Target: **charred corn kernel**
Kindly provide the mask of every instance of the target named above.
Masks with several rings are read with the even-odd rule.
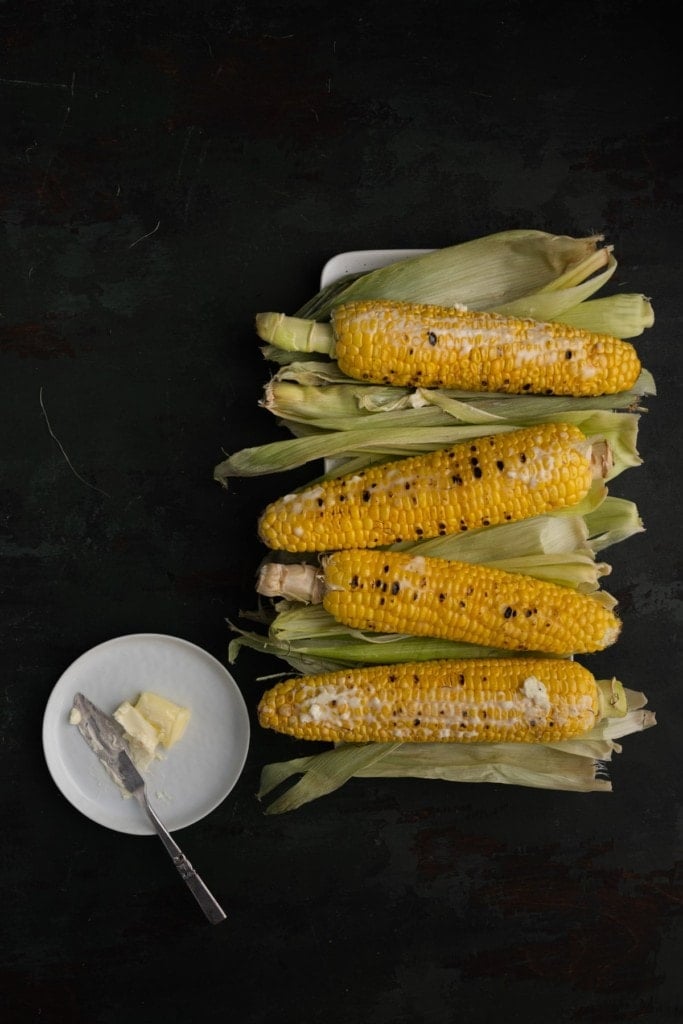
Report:
[[[433,637],[519,651],[533,651],[565,655],[602,650],[617,640],[621,626],[614,612],[600,604],[595,598],[553,583],[480,565],[388,551],[349,550],[334,553],[324,560],[323,606],[335,619],[355,629]]]
[[[321,482],[285,496],[268,505],[259,521],[259,537],[269,548],[295,552],[374,547],[524,519],[578,503],[589,490],[593,476],[591,444],[577,427],[567,424],[550,423],[481,438],[418,456],[412,456]]]
[[[407,302],[365,300],[336,306],[331,316],[337,362],[344,373],[358,380],[391,385],[457,388],[467,390],[554,395],[593,396],[628,390],[637,380],[641,365],[633,345],[620,339],[559,323],[550,323],[434,305]]]
[[[434,661],[349,669],[285,680],[264,693],[257,709],[260,725],[302,739],[337,742],[527,742],[552,743],[586,733],[608,711],[607,704],[621,699],[615,688],[621,685],[612,680],[607,702],[601,694],[601,686],[587,669],[574,661],[536,658],[494,658]]]

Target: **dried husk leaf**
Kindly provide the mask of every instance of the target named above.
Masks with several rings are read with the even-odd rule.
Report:
[[[214,479],[226,487],[229,478],[266,475],[294,469],[313,461],[329,459],[350,459],[362,455],[365,465],[383,459],[417,454],[480,436],[512,431],[520,425],[508,421],[474,425],[411,426],[402,413],[396,415],[400,422],[394,426],[383,430],[377,428],[374,420],[367,426],[321,433],[301,424],[297,429],[298,436],[243,449],[229,456],[214,468]],[[573,422],[590,437],[605,437],[613,447],[613,466],[607,479],[612,479],[625,469],[642,463],[635,448],[638,426],[638,414],[613,412],[606,410],[589,410],[538,416],[536,422]]]
[[[332,309],[341,302],[364,298],[401,299],[450,305],[461,303],[478,310],[497,310],[500,306],[538,292],[567,275],[591,274],[610,260],[610,249],[601,247],[603,235],[577,238],[528,229],[516,229],[497,233],[407,258],[320,291],[296,312],[297,317],[326,320]]]

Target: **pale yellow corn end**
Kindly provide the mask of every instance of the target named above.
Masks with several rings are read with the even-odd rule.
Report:
[[[618,338],[566,325],[410,302],[365,300],[338,306],[332,314],[336,359],[344,373],[361,381],[401,386],[443,387],[476,391],[581,396],[593,396],[626,391],[635,384],[642,366],[633,345]]]
[[[351,669],[289,679],[265,692],[257,708],[260,725],[300,739],[335,742],[508,742],[553,743],[581,735],[592,728],[601,715],[598,687],[593,675],[576,661],[538,658],[496,658],[434,661]]]

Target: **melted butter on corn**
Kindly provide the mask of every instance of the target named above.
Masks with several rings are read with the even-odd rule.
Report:
[[[544,322],[435,305],[383,300],[367,300],[338,305],[331,316],[337,362],[344,372],[355,379],[398,386],[447,387],[470,390],[583,396],[614,393],[627,390],[634,384],[642,367],[632,344],[605,334],[599,334],[564,324]]]
[[[264,693],[258,707],[260,725],[298,738],[339,742],[426,742],[554,742],[580,735],[590,730],[602,714],[598,682],[588,670],[574,661],[536,658],[522,659],[489,658],[414,663],[351,669],[285,680]]]

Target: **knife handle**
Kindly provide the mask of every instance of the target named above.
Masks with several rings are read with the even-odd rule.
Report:
[[[220,905],[195,870],[186,856],[157,816],[150,805],[144,792],[135,793],[149,817],[157,833],[180,875],[195,898],[208,920],[213,924],[218,924],[226,919],[226,915]]]

